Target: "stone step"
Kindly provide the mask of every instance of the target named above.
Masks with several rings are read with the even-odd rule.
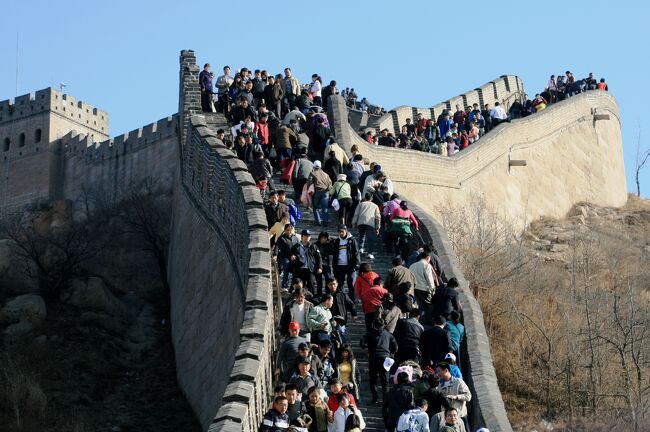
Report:
[[[368,361],[366,354],[360,347],[360,341],[366,331],[363,316],[360,312],[357,321],[348,321],[348,342],[354,352],[360,372],[361,381],[360,386],[360,400],[358,406],[361,411],[366,423],[366,431],[385,431],[382,416],[381,398],[379,404],[371,404],[372,399],[369,382]],[[324,230],[332,236],[338,235],[336,223],[332,222],[331,217],[336,214],[330,213],[330,224],[325,227],[318,225],[314,220],[312,211],[304,208],[299,202],[299,200],[294,198],[303,215],[296,228],[298,233],[303,229],[309,229],[314,237]],[[384,278],[392,266],[392,254],[381,250],[373,250],[374,259],[369,260],[366,255],[362,255],[362,262],[370,262],[374,271]],[[277,175],[273,180],[276,188],[286,190],[288,195],[293,197],[293,191],[290,186],[281,184]],[[375,249],[381,248],[381,244],[377,240]],[[352,228],[352,235],[356,234]],[[360,304],[358,310],[360,311]]]

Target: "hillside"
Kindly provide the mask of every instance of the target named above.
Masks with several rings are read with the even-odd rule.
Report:
[[[650,201],[630,196],[626,205],[620,209],[578,204],[561,220],[545,218],[533,222],[520,237],[503,228],[487,237],[495,241],[489,247],[457,249],[467,275],[475,275],[474,287],[483,309],[501,389],[514,429],[519,431],[570,430],[599,431],[618,426],[626,430],[649,430],[647,419],[650,392],[647,386],[650,372]]]

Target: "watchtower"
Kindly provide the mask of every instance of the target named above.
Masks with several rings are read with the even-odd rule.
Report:
[[[92,141],[101,141],[109,138],[108,113],[93,107],[70,96],[59,92],[51,88],[46,88],[35,93],[18,96],[13,100],[0,101],[0,193],[1,213],[19,209],[26,204],[43,199],[61,199],[63,157],[60,140],[67,133],[74,130],[81,134],[88,135]]]

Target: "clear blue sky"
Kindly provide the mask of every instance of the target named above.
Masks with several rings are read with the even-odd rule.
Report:
[[[638,133],[641,128],[643,147],[650,145],[650,123],[641,117],[650,98],[648,44],[650,40],[650,3],[638,1],[574,1],[566,2],[478,1],[450,2],[446,8],[436,1],[344,1],[314,2],[290,1],[123,1],[3,1],[0,31],[0,100],[16,96],[16,39],[18,34],[18,95],[66,82],[69,94],[109,112],[111,135],[117,135],[177,112],[178,55],[181,49],[195,49],[199,63],[210,62],[216,70],[226,63],[234,67],[264,68],[276,73],[289,64],[302,82],[317,72],[327,81],[334,79],[341,85],[354,87],[359,95],[388,108],[404,104],[427,107],[480,85],[502,74],[517,74],[523,79],[529,95],[545,87],[548,76],[570,70],[580,78],[592,71],[598,77],[605,77],[620,106],[629,191],[634,189],[634,160]],[[650,166],[642,177],[642,195],[650,197]]]

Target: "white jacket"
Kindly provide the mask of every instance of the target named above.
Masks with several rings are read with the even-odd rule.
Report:
[[[355,210],[352,221],[353,226],[365,225],[373,227],[375,229],[380,229],[381,216],[379,208],[376,204],[371,201],[361,201]]]
[[[356,409],[352,404],[347,409],[343,409],[343,407],[339,407],[333,414],[333,422],[328,424],[328,432],[345,432],[345,425],[348,415],[355,414],[359,417],[361,430],[363,430],[366,425],[360,410]]]
[[[430,292],[432,295],[435,290],[435,280],[432,268],[430,264],[426,260],[422,259],[412,264],[409,268],[414,275],[416,279],[416,284],[415,289],[418,290]]]

